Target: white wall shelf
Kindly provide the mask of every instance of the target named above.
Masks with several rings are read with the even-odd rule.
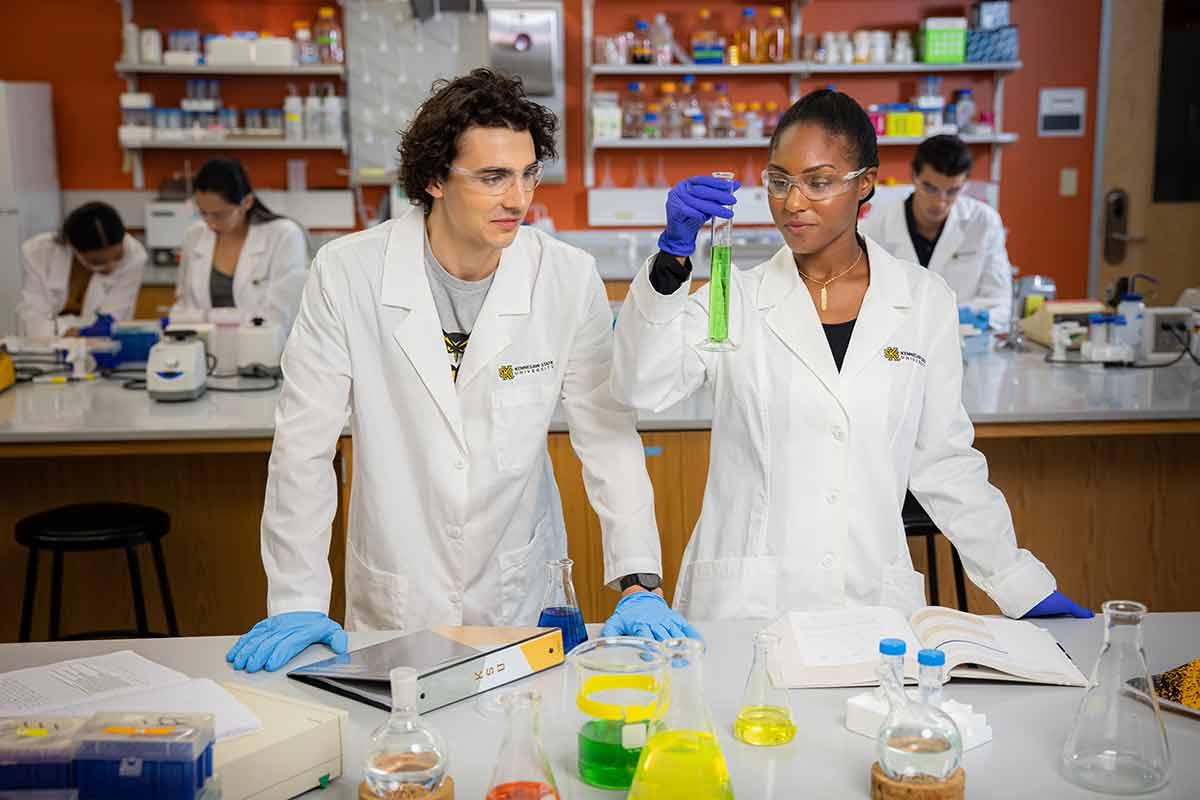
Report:
[[[593,140],[594,149],[701,149],[755,148],[769,146],[770,138],[680,139],[631,139]],[[961,137],[967,144],[990,145],[1010,144],[1018,140],[1017,134],[1007,133],[994,135],[965,135]],[[920,144],[926,137],[912,137],[882,136],[877,139],[879,146],[904,146]]]
[[[345,150],[345,144],[336,142],[329,143],[318,142],[291,141],[279,139],[235,139],[208,141],[195,140],[175,141],[156,141],[133,145],[124,145],[125,150],[183,149],[198,150],[215,149],[242,150]]]
[[[185,65],[141,64],[118,62],[115,66],[117,72],[124,75],[172,75],[187,76],[208,75],[212,76],[233,75],[244,75],[314,77],[324,76],[331,77],[342,77],[346,73],[343,65],[268,66],[252,65],[203,65],[189,66]]]
[[[944,64],[875,64],[829,65],[810,62],[790,62],[778,64],[719,65],[697,64],[647,65],[594,65],[591,69],[592,75],[599,76],[709,75],[754,75],[771,74],[804,76],[817,74],[834,75],[871,74],[952,73],[975,72],[1007,73],[1019,69],[1023,64],[1019,61],[1007,62]]]

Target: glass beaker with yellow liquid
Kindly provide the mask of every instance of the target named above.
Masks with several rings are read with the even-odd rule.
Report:
[[[719,352],[736,350],[737,346],[729,337],[730,286],[732,278],[732,219],[713,216],[711,223],[710,271],[708,321],[708,337],[698,345],[699,349]],[[712,177],[730,182],[730,189],[733,188],[734,174],[730,172],[713,172]]]
[[[659,726],[643,746],[627,800],[731,800],[734,796],[727,766],[718,742],[703,692],[701,666],[704,650],[703,642],[690,639],[674,639],[663,643],[671,667],[666,712]]]

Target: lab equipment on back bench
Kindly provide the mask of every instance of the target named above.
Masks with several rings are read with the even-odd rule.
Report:
[[[146,369],[146,385],[149,396],[157,401],[173,402],[197,399],[206,392],[207,356],[204,343],[190,330],[168,330],[167,338],[152,347],[150,351]]]

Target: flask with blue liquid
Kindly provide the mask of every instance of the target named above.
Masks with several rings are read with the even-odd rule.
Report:
[[[542,609],[538,623],[539,627],[556,627],[562,631],[564,653],[568,653],[577,645],[587,640],[587,634],[573,584],[572,575],[573,560],[569,559],[546,561],[547,583],[542,605]]]

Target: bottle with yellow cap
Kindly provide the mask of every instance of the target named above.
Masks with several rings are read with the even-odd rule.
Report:
[[[775,6],[770,9],[768,22],[761,34],[765,61],[771,63],[785,63],[791,59],[791,38],[783,7]]]

